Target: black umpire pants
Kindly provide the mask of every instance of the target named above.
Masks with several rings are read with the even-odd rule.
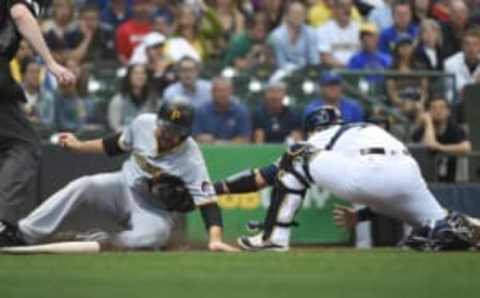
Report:
[[[0,219],[15,222],[24,217],[38,205],[39,185],[40,149],[40,143],[33,128],[17,103],[0,103]]]

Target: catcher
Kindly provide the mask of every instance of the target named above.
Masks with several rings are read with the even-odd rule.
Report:
[[[190,137],[193,118],[193,108],[183,100],[162,104],[157,114],[141,114],[122,133],[100,139],[88,141],[81,141],[69,133],[59,134],[59,145],[76,152],[85,153],[104,153],[110,157],[129,152],[130,157],[118,172],[85,176],[75,180],[54,194],[25,218],[15,224],[0,221],[0,243],[3,252],[20,253],[39,252],[62,253],[92,253],[108,250],[158,249],[166,245],[172,226],[172,212],[188,212],[198,207],[208,231],[209,240],[208,247],[210,251],[236,251],[234,247],[228,245],[222,241],[222,217],[201,151],[195,141]],[[108,214],[126,229],[116,234],[98,234],[86,241],[64,242],[51,244],[37,245],[54,233],[69,215],[80,205],[90,205]]]
[[[252,220],[246,225],[249,231],[261,231],[253,237],[242,236],[237,241],[244,250],[255,251],[263,250],[284,251],[289,250],[291,227],[298,224],[293,220],[301,205],[307,189],[312,185],[318,185],[325,188],[350,202],[358,203],[369,207],[358,210],[339,206],[334,211],[334,219],[337,225],[352,229],[358,222],[370,219],[379,213],[404,221],[414,227],[413,232],[402,241],[401,246],[421,250],[462,250],[476,247],[480,239],[480,223],[477,219],[443,209],[428,189],[416,162],[410,155],[406,147],[378,126],[369,123],[343,124],[339,110],[331,106],[323,106],[306,115],[304,125],[306,133],[309,137],[306,142],[294,145],[283,156],[279,162],[260,169],[247,170],[224,181],[217,182],[214,186],[217,194],[253,192],[268,185],[273,186],[271,202],[263,224]]]

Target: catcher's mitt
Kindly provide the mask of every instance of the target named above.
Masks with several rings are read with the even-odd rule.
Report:
[[[152,177],[149,181],[149,187],[150,191],[156,199],[160,200],[165,206],[168,211],[173,211],[186,213],[195,209],[193,198],[185,185],[185,182],[179,177],[164,173],[160,173]]]

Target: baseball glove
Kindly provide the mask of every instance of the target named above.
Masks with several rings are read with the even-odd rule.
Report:
[[[154,197],[163,203],[168,211],[185,213],[193,210],[195,207],[192,197],[183,180],[176,176],[164,173],[154,175],[149,181],[149,188]]]

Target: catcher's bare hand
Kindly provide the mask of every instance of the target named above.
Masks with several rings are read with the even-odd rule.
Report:
[[[74,150],[79,148],[81,144],[81,140],[80,142],[76,137],[76,136],[71,133],[60,133],[58,136],[58,142],[59,146],[63,147],[70,150]]]
[[[241,251],[239,249],[235,247],[225,243],[221,241],[212,241],[208,243],[208,248],[210,251],[221,252],[237,252]]]
[[[348,229],[352,229],[356,226],[358,222],[358,218],[357,211],[353,208],[337,205],[333,211],[333,216],[335,224],[339,227]]]

